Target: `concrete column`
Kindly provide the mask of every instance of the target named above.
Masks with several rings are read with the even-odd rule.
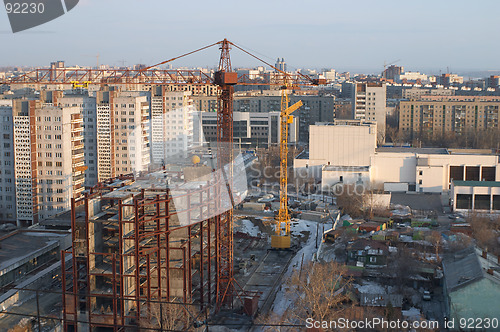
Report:
[[[491,187],[489,188],[490,202],[490,213],[494,212],[493,211],[493,188]]]

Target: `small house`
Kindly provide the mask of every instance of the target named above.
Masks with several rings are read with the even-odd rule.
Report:
[[[347,254],[347,260],[348,264],[366,267],[381,267],[386,266],[387,262],[388,251],[388,247],[384,244],[380,242],[372,240],[366,239],[358,239],[348,244],[346,248]]]

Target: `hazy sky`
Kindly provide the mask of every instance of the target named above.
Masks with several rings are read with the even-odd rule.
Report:
[[[385,61],[401,59],[398,63],[408,69],[435,73],[440,70],[457,72],[467,70],[500,70],[500,19],[500,0],[473,1],[455,0],[412,1],[400,0],[323,0],[254,0],[250,1],[236,0],[229,1],[221,0],[188,1],[178,0],[80,0],[80,4],[65,15],[53,21],[28,31],[12,34],[4,7],[0,9],[0,66],[17,65],[31,65],[44,66],[56,59],[66,60],[66,64],[95,65],[97,53],[101,64],[120,65],[124,60],[126,65],[140,63],[153,64],[226,38],[251,50],[273,63],[276,57],[283,57],[291,68],[319,68],[330,67],[339,70],[381,72]],[[218,59],[217,49],[174,62],[174,66],[216,66]],[[232,56],[233,67],[258,66],[257,61],[234,49]]]

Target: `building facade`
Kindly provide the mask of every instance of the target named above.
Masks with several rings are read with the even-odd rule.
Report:
[[[259,113],[251,112],[233,112],[233,131],[234,143],[237,144],[242,148],[267,147],[273,144],[278,144],[279,140],[280,124],[280,112]],[[201,128],[201,133],[194,136],[201,138],[196,144],[200,145],[204,142],[216,142],[217,138],[217,113],[211,112],[199,112],[197,117],[199,124],[195,125],[196,128]],[[294,144],[297,140],[297,133],[298,122],[295,116],[293,123],[289,124],[289,143]]]
[[[150,103],[148,95],[140,92],[99,91],[97,95],[97,156],[98,182],[123,174],[135,173],[148,170],[150,163]]]
[[[14,137],[14,127],[12,107],[12,100],[0,100],[0,119],[2,122],[0,125],[0,222],[16,223],[17,217],[15,185],[15,161],[13,137]]]
[[[191,92],[172,92],[166,91],[165,86],[160,86],[152,88],[151,103],[151,162],[157,167],[167,164],[174,160],[187,158],[188,152],[193,146],[193,123],[194,109],[191,97]]]
[[[498,130],[498,125],[500,101],[500,97],[488,96],[475,97],[461,96],[422,96],[418,99],[400,102],[399,129],[410,136],[417,134],[421,134],[431,136],[442,135],[446,133],[453,132],[460,134],[464,133],[468,130],[482,130],[491,129]]]
[[[85,186],[91,187],[97,184],[98,175],[97,158],[97,123],[96,110],[97,112],[96,98],[89,95],[87,91],[81,90],[74,90],[70,93],[66,94],[62,97],[58,99],[58,105],[65,107],[79,107],[83,118],[84,138],[84,153],[85,165],[87,168],[85,174]]]
[[[69,209],[72,198],[80,198],[84,189],[84,175],[86,168],[84,164],[83,121],[80,109],[76,107],[60,107],[39,101],[15,100],[11,106],[0,106],[0,111],[2,118],[1,151],[2,173],[0,173],[0,200],[1,210],[0,221],[14,223],[20,226],[28,226],[53,216]]]
[[[377,138],[378,142],[385,142],[386,106],[386,87],[385,83],[351,83],[355,85],[351,90],[352,118],[358,120],[375,121],[377,124],[377,129],[378,133]]]

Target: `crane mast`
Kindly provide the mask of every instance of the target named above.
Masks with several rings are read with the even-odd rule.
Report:
[[[285,83],[282,87],[281,94],[280,132],[279,151],[280,149],[280,206],[276,223],[275,234],[271,238],[271,247],[277,249],[287,249],[291,247],[290,226],[290,216],[288,210],[288,199],[287,195],[288,179],[288,130],[289,124],[293,123],[293,116],[290,114],[302,106],[302,102],[300,101],[289,107],[289,99],[287,90],[289,86],[285,77]]]
[[[218,247],[217,264],[217,308],[232,303],[232,297],[234,293],[233,276],[233,208],[234,204],[231,191],[233,178],[233,103],[234,85],[238,83],[237,73],[232,71],[230,56],[230,44],[225,38],[221,43],[221,53],[218,70],[215,74],[214,81],[221,91],[218,97],[217,118],[217,160],[218,170],[223,178],[220,180],[226,184],[225,188],[219,187],[220,190],[226,189],[229,195],[231,202],[231,208],[227,211],[217,216],[217,227],[216,242]]]

